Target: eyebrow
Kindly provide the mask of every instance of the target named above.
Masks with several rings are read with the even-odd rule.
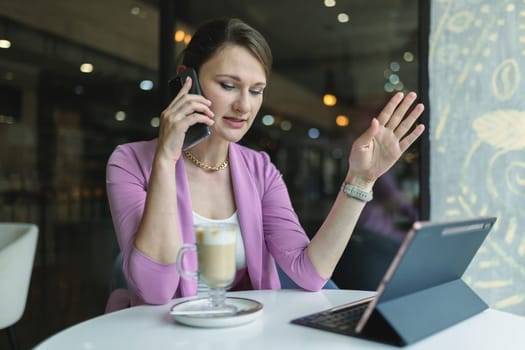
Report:
[[[217,77],[225,78],[229,78],[236,81],[241,82],[241,78],[235,75],[227,74],[217,74]],[[260,86],[264,87],[266,86],[266,82],[258,82],[252,85],[255,86]]]

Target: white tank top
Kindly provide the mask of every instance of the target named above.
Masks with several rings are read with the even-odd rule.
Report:
[[[236,225],[236,270],[238,271],[246,268],[246,262],[244,244],[236,211],[230,218],[222,219],[210,219],[202,216],[193,211],[193,220],[194,224],[217,223],[231,223]],[[198,285],[198,294],[202,294],[207,292],[207,288],[199,278]]]

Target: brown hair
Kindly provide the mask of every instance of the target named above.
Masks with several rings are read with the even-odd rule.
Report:
[[[272,54],[269,45],[261,33],[239,19],[233,18],[221,18],[206,22],[198,28],[188,45],[182,53],[183,57],[182,64],[188,67],[192,67],[198,72],[203,64],[208,60],[220,49],[226,45],[230,44],[242,46],[247,49],[257,58],[264,68],[267,79],[270,74],[272,62]]]

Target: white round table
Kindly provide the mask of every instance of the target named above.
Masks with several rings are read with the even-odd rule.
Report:
[[[281,290],[279,291],[254,291],[229,293],[229,295],[257,300],[264,305],[262,314],[252,322],[241,326],[226,328],[195,328],[175,323],[168,311],[173,304],[189,298],[176,299],[166,305],[156,306],[139,306],[97,317],[63,330],[39,344],[35,349],[42,350],[81,349],[85,350],[106,349],[123,349],[127,350],[162,349],[209,350],[226,349],[254,350],[283,349],[289,350],[324,349],[373,349],[394,348],[386,345],[292,324],[290,320],[373,295],[373,292],[342,290],[324,290],[315,293],[297,290]],[[415,349],[519,349],[525,344],[525,318],[499,311],[489,309],[456,325],[412,345],[406,348]]]

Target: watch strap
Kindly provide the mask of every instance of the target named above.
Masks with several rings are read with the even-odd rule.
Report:
[[[342,185],[341,190],[348,196],[352,198],[354,198],[364,202],[368,202],[372,200],[373,198],[373,191],[367,191],[357,186],[344,182]]]

